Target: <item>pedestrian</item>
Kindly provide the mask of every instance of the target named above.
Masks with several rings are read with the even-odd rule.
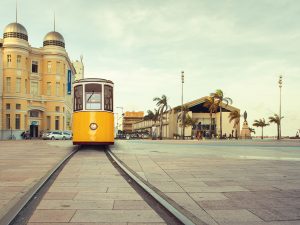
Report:
[[[24,130],[21,134],[22,139],[24,139],[25,132]]]

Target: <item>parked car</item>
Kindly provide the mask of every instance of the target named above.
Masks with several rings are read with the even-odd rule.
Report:
[[[72,138],[72,132],[70,131],[63,131],[63,136],[64,136],[66,140],[71,140]]]
[[[69,141],[72,137],[72,136],[71,132],[67,131],[50,131],[43,133],[42,138],[42,139],[47,140],[64,140],[69,139]]]

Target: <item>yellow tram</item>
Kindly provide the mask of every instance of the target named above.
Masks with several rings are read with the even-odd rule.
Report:
[[[74,92],[73,120],[72,124],[73,130],[73,144],[76,145],[109,145],[114,144],[114,125],[113,102],[113,82],[109,80],[102,79],[96,78],[86,78],[75,81],[73,90]]]

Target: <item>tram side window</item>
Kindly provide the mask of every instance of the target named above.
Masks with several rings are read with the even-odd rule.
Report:
[[[104,85],[104,110],[113,111],[113,89],[112,87],[108,85]]]
[[[83,108],[83,89],[82,85],[79,85],[74,87],[74,111],[82,110]]]
[[[102,95],[102,85],[100,84],[86,84],[85,87],[85,97],[86,105],[85,103],[86,110],[98,110],[102,109],[102,105],[101,107],[102,101],[101,103]]]

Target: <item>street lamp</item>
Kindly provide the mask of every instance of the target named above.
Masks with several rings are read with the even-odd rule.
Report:
[[[281,118],[282,120],[281,113],[281,94],[282,82],[283,84],[282,79],[282,75],[279,76],[279,81],[278,81],[280,92],[279,107],[279,139],[281,139]]]
[[[183,125],[184,127],[183,120],[183,91],[184,77],[184,71],[182,71],[181,74],[182,90],[181,103],[182,103],[181,106],[181,116],[182,130],[181,135],[182,133],[182,140],[184,139],[184,135],[183,131],[184,129]]]
[[[124,115],[123,110],[123,107],[120,106],[118,107],[119,106],[115,107],[122,110],[121,119]],[[122,132],[123,130],[123,120],[122,122]]]

